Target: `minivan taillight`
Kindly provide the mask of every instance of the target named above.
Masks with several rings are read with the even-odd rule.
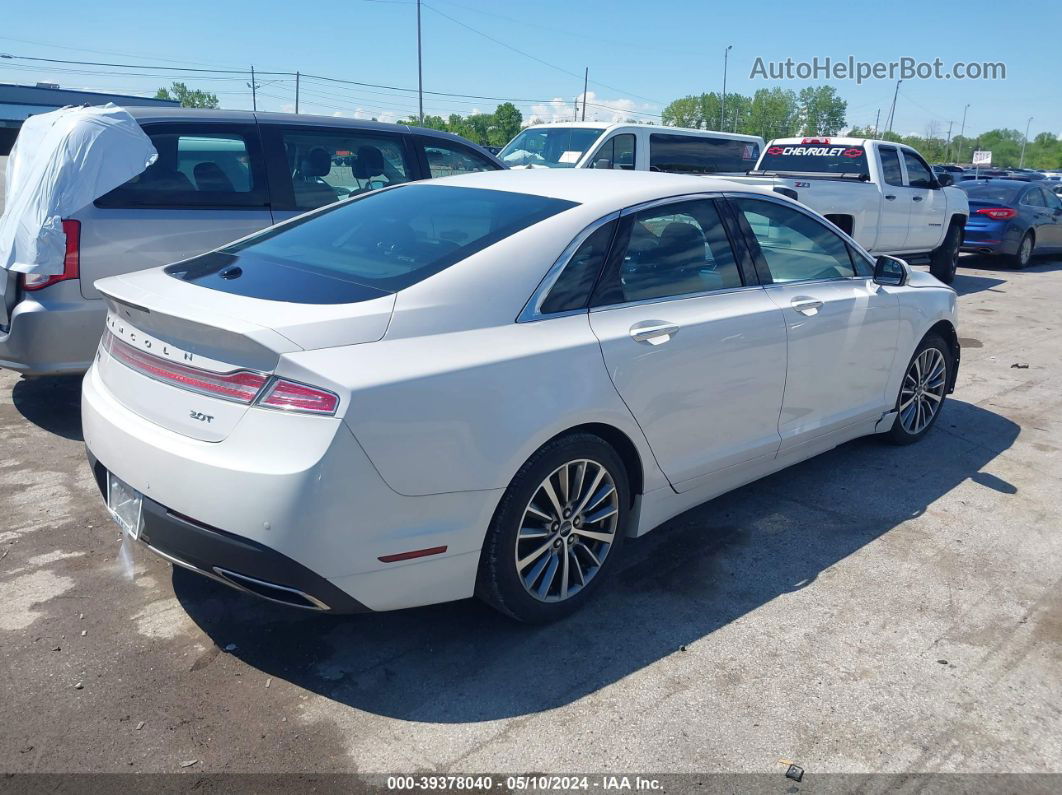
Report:
[[[985,215],[996,220],[1004,220],[1013,218],[1018,214],[1013,208],[997,207],[995,208],[981,208],[976,210],[975,214]]]
[[[30,274],[24,274],[22,286],[27,291],[39,290],[59,282],[79,278],[80,272],[80,221],[74,220],[62,220],[62,226],[66,241],[63,273],[54,275]]]

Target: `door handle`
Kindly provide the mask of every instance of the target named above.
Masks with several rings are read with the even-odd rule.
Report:
[[[912,197],[914,201],[919,201],[917,202],[923,201],[923,197],[921,196],[916,196]]]
[[[629,331],[631,338],[637,342],[645,342],[655,346],[668,342],[679,330],[678,326],[664,321],[650,320],[634,324]]]
[[[824,304],[821,300],[810,298],[798,298],[792,299],[791,304],[792,308],[798,312],[806,316],[815,316]]]
[[[895,200],[896,196],[890,194],[883,197],[887,200]]]

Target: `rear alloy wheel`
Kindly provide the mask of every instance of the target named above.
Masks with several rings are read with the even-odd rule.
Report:
[[[1016,254],[1011,257],[1011,262],[1016,269],[1022,269],[1028,265],[1031,260],[1035,242],[1031,232],[1026,232],[1022,238]]]
[[[477,594],[500,610],[521,621],[542,622],[562,617],[577,608],[598,584],[621,544],[629,502],[629,489],[624,466],[612,448],[597,436],[579,434],[552,441],[537,452],[521,469],[506,492],[493,519],[482,552]]]
[[[896,406],[897,415],[890,433],[891,440],[900,444],[912,443],[924,436],[936,421],[942,408],[948,388],[951,364],[951,354],[943,340],[934,334],[924,339],[916,351],[903,378]]]
[[[930,273],[944,284],[952,284],[956,275],[963,228],[960,224],[953,223],[950,227],[946,236],[940,247],[933,251],[930,256]]]

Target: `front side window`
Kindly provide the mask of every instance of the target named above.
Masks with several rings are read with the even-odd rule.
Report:
[[[853,277],[855,273],[847,247],[842,239],[823,224],[797,210],[774,202],[743,198],[734,200],[734,205],[747,222],[758,245],[773,282],[784,283]]]
[[[758,143],[706,135],[688,135],[652,133],[650,137],[650,170],[675,173],[704,174],[726,173],[743,174],[752,169],[760,155]]]
[[[145,130],[158,152],[157,161],[140,174],[97,200],[98,206],[221,207],[265,207],[268,203],[264,178],[257,154],[252,160],[252,149],[247,136],[240,133],[218,132],[202,129],[166,127]]]
[[[486,158],[466,147],[460,145],[442,141],[424,141],[423,149],[427,160],[431,177],[436,178],[482,171],[498,170],[498,166]]]
[[[623,255],[615,258],[619,264],[608,276],[594,300],[595,305],[615,304],[668,297],[674,297],[742,286],[742,280],[730,244],[713,200],[701,199],[667,204],[638,212],[625,219]]]
[[[633,170],[635,166],[635,150],[636,146],[634,134],[619,134],[607,140],[594,155],[590,164],[590,168]]]
[[[562,312],[582,308],[586,306],[598,275],[604,264],[617,222],[613,221],[603,225],[587,237],[567,263],[543,302],[539,311],[543,314]]]
[[[507,167],[523,166],[561,168],[573,168],[601,136],[605,130],[570,126],[525,129],[502,149],[498,156]]]
[[[932,188],[934,184],[934,178],[931,171],[921,159],[909,151],[903,150],[903,157],[906,165],[908,176],[908,186],[916,188]]]
[[[898,151],[892,147],[880,147],[879,152],[882,168],[882,173],[885,183],[894,186],[903,186],[903,176]]]
[[[398,291],[425,279],[522,230],[576,205],[572,202],[538,195],[420,183],[377,192],[270,229],[221,249],[166,267],[170,276],[225,292],[270,300],[324,304],[347,303]]]
[[[339,200],[410,180],[410,171],[405,160],[401,138],[367,132],[338,130],[321,132],[283,132],[282,141],[297,209],[314,209]]]

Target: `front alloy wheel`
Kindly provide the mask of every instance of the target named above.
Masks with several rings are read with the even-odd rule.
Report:
[[[946,343],[935,333],[925,338],[915,351],[903,378],[896,406],[897,415],[890,433],[891,440],[899,444],[907,444],[918,440],[927,432],[939,416],[947,393],[952,363],[952,354]]]

